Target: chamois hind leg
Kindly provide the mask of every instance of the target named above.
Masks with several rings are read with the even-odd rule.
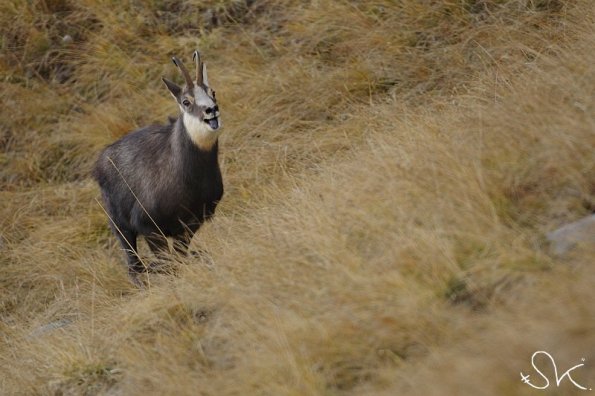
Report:
[[[114,232],[126,254],[129,275],[133,284],[139,286],[143,286],[138,277],[140,273],[146,272],[146,267],[141,261],[138,255],[137,244],[137,234],[133,231],[124,228],[114,229]]]

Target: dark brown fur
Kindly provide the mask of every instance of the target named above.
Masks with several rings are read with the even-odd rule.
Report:
[[[133,276],[146,270],[137,254],[137,236],[143,235],[154,253],[158,254],[168,248],[166,237],[174,237],[174,247],[180,252],[185,252],[193,235],[205,221],[212,217],[223,194],[223,185],[218,160],[218,144],[205,151],[194,145],[185,129],[181,115],[175,122],[164,125],[153,125],[134,131],[104,149],[100,155],[93,171],[93,176],[100,186],[106,210],[110,217],[112,230],[126,251],[129,271]]]

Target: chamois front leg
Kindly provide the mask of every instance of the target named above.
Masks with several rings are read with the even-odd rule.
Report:
[[[156,259],[161,260],[168,260],[170,251],[167,238],[162,235],[155,233],[144,237],[149,247]],[[160,262],[154,262],[149,265],[148,271],[152,273],[163,273],[167,272],[167,266],[165,266]]]
[[[187,256],[188,255],[192,257],[199,258],[204,260],[212,266],[212,259],[208,251],[200,248],[196,250],[188,251],[188,247],[195,232],[190,233],[188,232],[181,235],[174,237],[174,248],[176,252],[181,255]]]
[[[188,230],[181,235],[174,236],[174,242],[173,244],[175,252],[183,256],[187,256],[188,248],[194,234],[194,233]]]
[[[160,259],[165,258],[167,253],[169,253],[169,247],[167,239],[163,236],[158,234],[152,234],[144,237],[149,247],[155,257]]]

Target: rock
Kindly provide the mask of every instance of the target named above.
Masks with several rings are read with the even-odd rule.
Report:
[[[574,222],[567,224],[547,234],[546,237],[550,243],[550,247],[553,253],[557,255],[563,255],[567,253],[578,244],[583,245],[595,245],[595,214],[594,214]]]
[[[66,45],[71,44],[73,41],[73,39],[71,35],[70,35],[67,34],[62,37],[62,43]]]
[[[60,320],[41,326],[36,329],[29,334],[29,337],[36,338],[41,336],[47,333],[57,329],[62,328],[73,322],[68,319],[60,319]]]

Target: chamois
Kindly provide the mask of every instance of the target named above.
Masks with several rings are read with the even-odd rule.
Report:
[[[164,125],[152,125],[133,131],[107,147],[101,152],[93,170],[93,176],[99,185],[112,230],[126,253],[129,275],[134,283],[139,284],[138,275],[151,269],[144,266],[137,253],[137,237],[143,235],[154,255],[159,256],[169,249],[167,237],[173,237],[175,251],[185,254],[193,236],[203,223],[214,215],[216,207],[223,194],[223,183],[218,161],[218,139],[221,127],[220,115],[214,91],[209,87],[206,67],[196,50],[193,55],[196,66],[196,81],[192,79],[184,64],[176,56],[171,59],[181,72],[185,80],[183,88],[162,76],[162,80],[180,108],[180,116]]]

